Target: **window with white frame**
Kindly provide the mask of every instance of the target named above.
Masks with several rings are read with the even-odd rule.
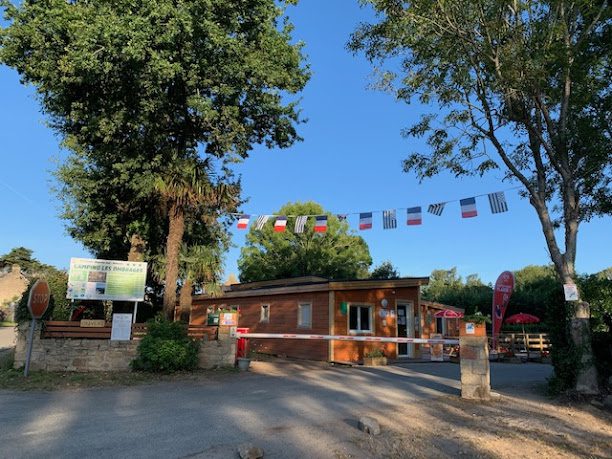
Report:
[[[372,325],[372,307],[365,305],[350,305],[349,312],[349,330],[352,332],[371,332],[373,328]]]
[[[260,322],[269,322],[270,316],[270,305],[268,304],[262,304],[261,307]]]
[[[298,303],[298,327],[303,328],[312,328],[312,303]]]

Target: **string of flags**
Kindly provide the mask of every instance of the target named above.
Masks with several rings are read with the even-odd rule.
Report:
[[[314,232],[324,233],[328,229],[328,215],[298,215],[294,216],[280,215],[258,215],[254,224],[255,230],[262,230],[268,221],[274,219],[273,227],[275,232],[286,232],[289,217],[295,218],[294,233],[304,233],[308,218],[314,218]],[[396,229],[398,225],[397,218],[397,210],[406,210],[406,222],[407,226],[422,225],[422,206],[415,207],[354,213],[359,215],[359,230],[368,230],[373,228],[373,213],[382,211],[382,223],[383,229]],[[508,208],[504,191],[499,191],[492,193],[479,195],[459,200],[462,218],[473,218],[478,216],[476,198],[487,195],[492,215],[507,212]],[[427,213],[438,217],[442,215],[447,204],[455,201],[447,201],[434,204],[430,204],[427,208]],[[253,216],[248,214],[240,214],[237,223],[237,229],[246,230]],[[349,214],[335,214],[340,221],[346,221]]]

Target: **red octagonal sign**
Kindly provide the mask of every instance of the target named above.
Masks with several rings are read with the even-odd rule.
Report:
[[[50,296],[50,289],[47,281],[40,279],[35,282],[35,283],[30,292],[27,306],[33,319],[40,319],[44,314],[49,306]]]

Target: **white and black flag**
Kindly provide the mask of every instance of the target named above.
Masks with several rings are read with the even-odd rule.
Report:
[[[295,223],[294,232],[299,234],[304,232],[305,225],[307,221],[308,217],[309,216],[297,216],[296,219]]]
[[[428,206],[428,213],[438,216],[441,216],[443,212],[445,205],[445,203],[439,203],[437,204],[432,204]]]
[[[509,211],[508,210],[507,201],[506,203],[504,192],[497,192],[488,194],[489,204],[490,202],[491,212],[494,214],[505,212]]]
[[[262,215],[258,217],[255,224],[255,229],[258,230],[262,230],[267,221],[269,220],[270,216],[268,215]]]
[[[396,210],[394,209],[392,210],[387,210],[383,211],[383,229],[393,229],[397,228]]]

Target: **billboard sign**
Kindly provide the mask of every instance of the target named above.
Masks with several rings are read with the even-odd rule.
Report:
[[[71,258],[67,292],[67,299],[127,301],[143,301],[144,297],[147,272],[147,262],[137,262],[76,258]]]

